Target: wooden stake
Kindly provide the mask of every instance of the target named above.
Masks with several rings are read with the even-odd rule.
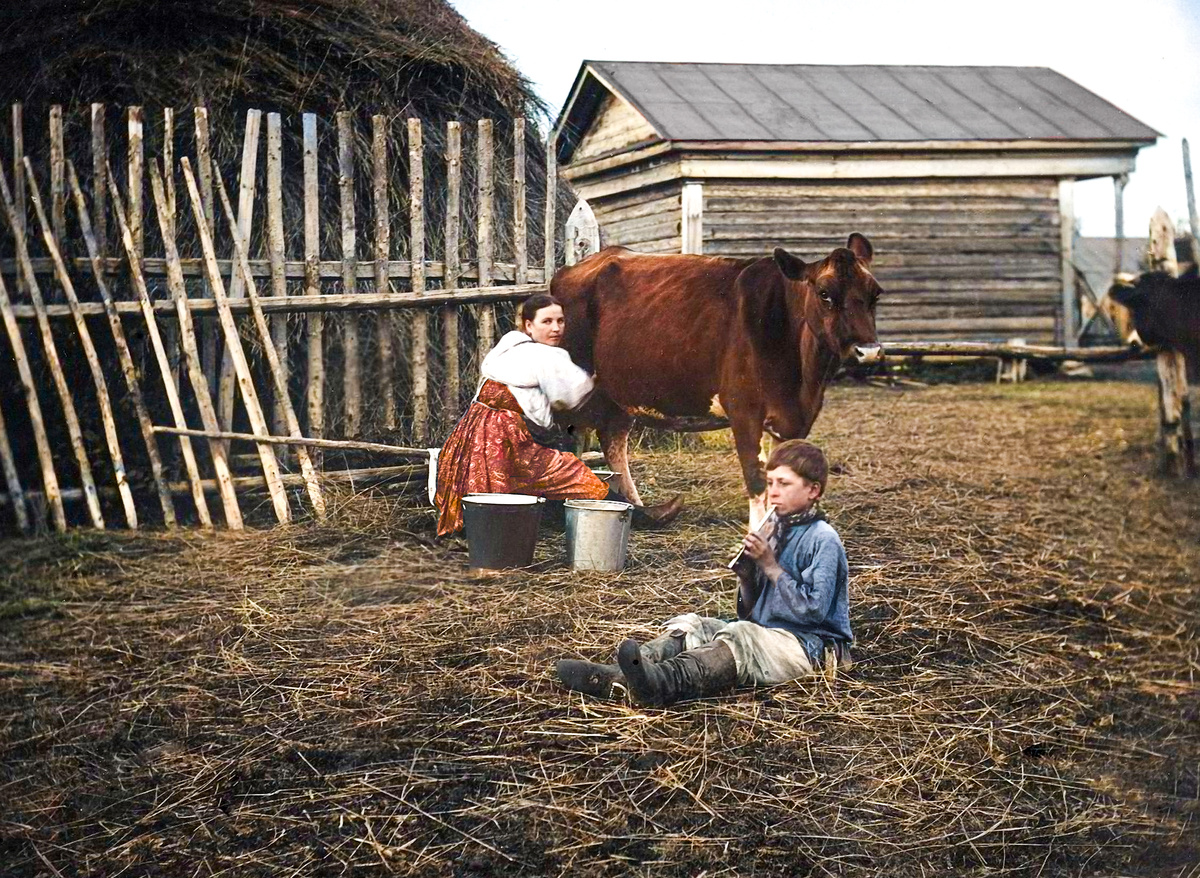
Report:
[[[144,258],[143,194],[143,179],[144,151],[143,147],[144,125],[143,111],[140,106],[127,107],[128,151],[126,215],[139,261]]]
[[[354,163],[352,113],[343,111],[337,113],[339,186],[342,260],[342,285],[344,294],[354,294],[357,290],[356,238],[354,194]],[[349,314],[343,317],[344,391],[344,435],[353,436],[359,433],[361,425],[361,389],[358,320],[357,315]]]
[[[12,505],[18,527],[23,534],[29,534],[31,530],[31,524],[26,506],[25,496],[16,467],[10,444],[2,410],[0,408],[0,466],[3,470],[9,498]]]
[[[248,249],[253,216],[257,162],[261,117],[261,111],[253,109],[247,111],[244,133],[241,170],[239,181],[239,203],[237,225],[234,234],[244,249]],[[232,429],[233,423],[236,374],[235,359],[246,356],[239,339],[236,344],[226,335],[220,382],[218,414],[222,425]],[[228,289],[228,299],[241,299],[244,294],[244,287],[239,273],[234,268],[231,273]],[[197,222],[201,222],[208,214],[197,215]],[[214,237],[210,230],[204,229],[211,241]]]
[[[1192,434],[1185,359],[1182,353],[1175,351],[1164,351],[1158,355],[1156,364],[1159,380],[1160,426],[1160,468],[1169,475],[1191,477],[1195,475],[1194,443]],[[1174,242],[1175,230],[1168,214],[1160,207],[1151,219],[1148,249],[1151,270],[1160,270],[1173,277],[1178,277],[1178,265],[1175,254]]]
[[[557,173],[555,143],[552,135],[548,140],[546,148],[546,198],[544,222],[544,282],[548,286],[555,271],[556,213],[556,193]]]
[[[167,107],[163,112],[162,157],[161,166],[164,170],[164,181],[166,185],[170,227],[174,237],[176,226],[176,206],[174,176],[173,141],[173,110]],[[177,387],[182,385],[181,361],[177,323],[169,322],[163,328],[168,357],[173,367],[173,378]],[[137,177],[140,191],[142,187],[142,174],[140,170]]]
[[[153,428],[156,433],[177,434],[225,440],[239,440],[255,442],[260,444],[323,448],[343,450],[356,450],[385,453],[401,456],[428,459],[429,454],[427,449],[406,447],[362,441],[346,440],[317,439],[300,436],[290,436],[286,437],[225,431],[210,433],[206,431],[158,426]]]
[[[191,198],[210,283],[218,308],[221,324],[224,330],[226,348],[231,358],[244,405],[253,431],[257,434],[264,435],[270,433],[252,381],[252,377],[238,333],[237,325],[227,305],[224,283],[219,271],[212,239],[204,225],[200,193],[188,159],[184,157],[180,160]],[[286,492],[279,478],[278,464],[271,446],[260,442],[258,452],[278,520],[286,524],[291,518]]]
[[[494,199],[493,158],[493,124],[491,119],[480,119],[478,124],[477,159],[478,177],[477,181],[478,207],[477,235],[478,285],[482,287],[491,285],[492,269],[492,227]],[[495,344],[494,312],[490,305],[481,305],[479,318],[477,358],[480,363]]]
[[[461,147],[461,124],[456,121],[447,122],[447,198],[444,239],[444,289],[451,290],[458,288],[461,263],[459,245],[460,231]],[[459,317],[458,306],[452,305],[442,309],[443,343],[445,362],[446,393],[444,403],[450,422],[458,419],[460,398]]]
[[[213,208],[211,173],[212,168],[209,123],[207,109],[203,107],[195,107],[194,113],[197,171],[199,175],[206,222],[210,235],[215,235],[215,212]],[[219,343],[218,345],[219,328],[213,321],[207,321],[202,327],[200,342],[204,373],[207,377],[210,395],[216,397],[219,391],[219,378],[220,364],[218,360]],[[206,278],[201,280],[201,294],[203,298],[212,298]],[[173,177],[173,167],[166,172],[168,176]],[[174,202],[168,202],[168,210],[174,207]]]
[[[388,263],[390,255],[390,227],[388,157],[387,152],[387,117],[375,114],[372,118],[373,130],[372,152],[373,166],[373,197],[375,216],[375,281],[376,293],[391,292],[388,276]],[[380,360],[380,376],[379,391],[382,398],[384,428],[392,432],[398,427],[394,380],[394,358],[393,339],[397,334],[398,326],[394,312],[379,316],[377,326],[378,344]]]
[[[54,265],[56,273],[74,317],[76,329],[94,384],[106,442],[113,468],[116,485],[128,527],[133,530],[138,529],[138,517],[124,463],[106,379],[87,324],[78,308],[79,302],[70,275],[62,258],[45,210],[30,160],[26,158],[24,162],[23,175],[27,182],[35,214],[43,239]],[[19,250],[19,257],[25,263],[28,258],[27,251]],[[32,266],[28,270],[32,278]]]
[[[129,394],[135,410],[159,499],[166,527],[173,528],[177,523],[172,497],[165,481],[162,462],[156,440],[151,429],[151,422],[137,377],[137,372],[118,311],[106,281],[86,203],[73,165],[68,162],[66,170],[95,280],[103,301],[118,358]],[[199,480],[199,470],[195,469],[195,478]],[[194,455],[191,462],[194,469]]]
[[[1200,218],[1197,213],[1189,146],[1187,138],[1182,138],[1182,148],[1186,193],[1189,215],[1189,225],[1191,237],[1192,262],[1200,265]]]
[[[409,153],[410,231],[412,275],[412,292],[419,297],[425,293],[425,245],[423,147],[422,127],[419,119],[408,119]],[[424,444],[427,440],[429,411],[428,400],[428,318],[426,310],[418,310],[413,313],[411,321],[411,362],[413,421],[412,431],[413,441]]]
[[[179,335],[195,400],[206,429],[219,429],[208,378],[203,370],[190,313],[174,235],[169,233],[172,229],[162,176],[156,163],[150,163],[151,192],[154,199],[167,262],[167,283],[173,300],[179,327]],[[158,338],[157,323],[153,316],[144,277],[139,269],[132,272],[135,288],[146,315],[147,322],[175,423],[179,428],[187,428],[186,420],[180,401],[179,390]],[[232,484],[225,445],[219,442],[210,442],[209,449],[217,482],[220,486],[226,523],[230,529],[240,530],[244,525]],[[193,496],[201,520],[211,527],[211,521],[190,444],[180,442],[193,490]],[[127,234],[116,191],[114,186],[114,207],[127,251],[132,247],[132,238]]]
[[[271,295],[282,298],[287,295],[285,271],[285,242],[283,222],[282,163],[282,142],[281,117],[279,113],[269,113],[267,119],[267,245],[271,277]],[[275,355],[282,378],[282,392],[276,391],[273,409],[273,421],[275,432],[283,432],[287,427],[286,409],[290,407],[288,388],[290,377],[288,353],[287,314],[276,314],[271,319],[271,332]],[[248,277],[242,280],[248,288],[252,282]]]
[[[320,225],[317,120],[315,114],[303,114],[304,222],[305,295],[320,296]],[[312,314],[307,317],[307,395],[308,431],[311,436],[320,437],[324,432],[324,406],[323,315]]]
[[[4,209],[13,231],[18,258],[23,267],[41,335],[46,358],[62,407],[71,444],[78,466],[90,517],[94,526],[101,529],[105,526],[91,469],[83,441],[81,428],[45,310],[45,305],[37,282],[32,270],[24,232],[18,224],[15,208],[7,180],[7,175],[0,169],[0,196],[3,200]]]
[[[23,139],[23,105],[15,102],[11,108],[11,113],[13,148],[13,195],[16,211],[16,222],[23,235],[27,229],[27,218],[25,185],[23,167],[24,152]],[[28,296],[29,281],[22,273],[18,273],[18,290]]]
[[[49,443],[29,361],[17,321],[13,312],[10,297],[1,273],[0,275],[0,313],[6,329],[26,400],[40,465],[45,496],[49,506],[56,529],[61,532],[66,531],[66,521],[62,498],[53,462],[54,455]]]
[[[299,422],[287,391],[287,373],[282,367],[273,344],[266,318],[260,307],[256,286],[250,271],[246,253],[239,241],[234,239],[235,255],[245,287],[246,296],[249,300],[255,322],[274,384],[276,399],[281,405],[288,434],[297,439],[302,437]],[[325,503],[318,484],[316,472],[307,450],[301,445],[297,451],[297,457],[317,519],[324,519],[326,510]],[[233,223],[233,211],[219,169],[214,168],[214,178],[219,196],[229,222]],[[185,174],[195,210],[200,211],[199,194],[185,164]],[[267,429],[264,422],[263,433]]]
[[[514,121],[513,206],[514,216],[515,284],[524,284],[528,282],[526,194],[525,118],[517,117]]]
[[[62,105],[53,105],[50,110],[49,124],[51,178],[51,218],[55,236],[62,246],[67,246],[65,218],[66,198],[65,173],[65,152],[64,147]]]
[[[101,258],[107,257],[107,212],[106,208],[108,160],[105,132],[105,105],[94,102],[91,106],[91,144],[93,164],[93,183],[92,187],[94,216],[92,222],[98,248]]]

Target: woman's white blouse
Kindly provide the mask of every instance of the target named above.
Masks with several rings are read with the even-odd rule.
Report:
[[[507,333],[486,356],[481,367],[482,376],[506,385],[528,418],[542,427],[552,427],[552,410],[574,408],[588,396],[594,385],[592,377],[573,362],[565,349],[537,343],[524,333],[515,330]]]

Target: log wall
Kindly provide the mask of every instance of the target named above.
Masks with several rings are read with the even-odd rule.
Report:
[[[621,245],[641,252],[660,253],[680,253],[682,245],[681,233],[682,211],[681,185],[677,182],[589,201],[600,225],[602,246]]]

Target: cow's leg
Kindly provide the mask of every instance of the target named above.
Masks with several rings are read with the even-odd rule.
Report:
[[[630,502],[640,507],[642,503],[631,475],[628,454],[628,439],[633,419],[623,412],[618,416],[613,416],[597,428],[605,458],[610,468],[619,474],[617,478],[617,490]]]
[[[749,528],[754,531],[765,518],[767,511],[767,504],[765,480],[760,494],[751,494],[749,501]],[[758,460],[760,471],[764,473],[764,479],[766,465],[776,444],[774,437],[765,431],[760,438]]]
[[[750,502],[749,523],[750,530],[755,530],[765,517],[766,484],[765,473],[765,460],[762,456],[764,435],[761,419],[733,419],[733,429],[736,448]]]

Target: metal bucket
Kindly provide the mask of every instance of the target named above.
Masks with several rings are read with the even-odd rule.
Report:
[[[620,571],[625,565],[632,517],[632,505],[622,502],[602,500],[566,500],[565,505],[567,556],[572,567],[577,570]]]
[[[463,497],[464,527],[468,544],[469,566],[472,570],[489,570],[529,566],[532,562],[544,500],[534,496],[498,493],[494,494],[469,494]]]

